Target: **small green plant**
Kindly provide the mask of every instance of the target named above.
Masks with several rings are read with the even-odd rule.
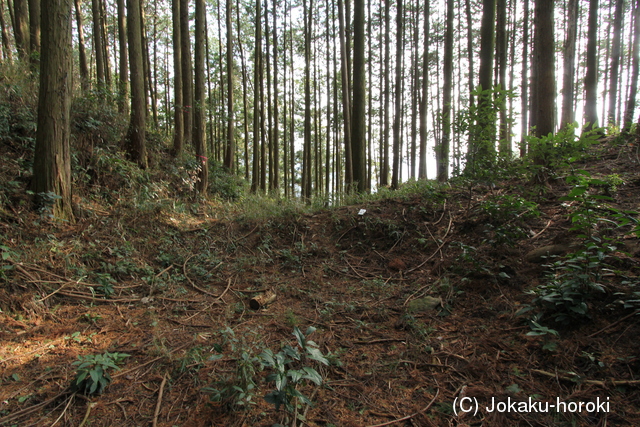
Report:
[[[527,336],[542,337],[543,339],[543,349],[549,351],[554,352],[557,348],[557,342],[550,339],[550,335],[551,336],[559,337],[559,333],[554,329],[549,328],[541,325],[535,321],[531,319],[530,324],[531,331],[526,334]]]
[[[600,281],[602,277],[602,263],[607,255],[595,246],[569,255],[562,259],[546,266],[552,270],[547,275],[547,281],[530,292],[536,296],[532,303],[540,308],[543,313],[552,316],[554,321],[561,324],[568,324],[575,320],[587,318],[589,309],[588,301],[598,294],[604,293],[604,288]]]
[[[86,395],[94,395],[101,394],[104,390],[112,381],[109,371],[114,370],[119,370],[118,366],[126,358],[130,355],[121,353],[107,353],[99,355],[94,355],[78,356],[78,361],[74,362],[72,366],[76,366],[76,376],[72,385],[73,390]]]
[[[521,197],[510,195],[498,195],[488,199],[480,204],[480,209],[487,217],[485,229],[488,235],[487,241],[494,246],[508,245],[511,246],[515,245],[516,241],[526,237],[527,235],[524,225],[526,221],[541,215],[536,203],[527,200]]]
[[[109,273],[96,273],[96,280],[98,284],[97,290],[101,293],[107,298],[115,293],[114,285],[116,282],[113,278]]]
[[[269,349],[264,350],[259,356],[262,366],[271,369],[273,372],[267,376],[267,381],[275,382],[275,389],[265,396],[265,400],[274,405],[277,411],[282,406],[290,413],[296,413],[297,418],[302,421],[302,415],[297,411],[301,406],[301,404],[312,405],[311,400],[299,391],[298,387],[307,381],[318,385],[322,384],[322,376],[313,368],[309,366],[303,366],[304,362],[312,361],[325,365],[329,365],[329,359],[323,355],[314,341],[307,339],[316,329],[310,326],[304,334],[295,326],[293,333],[297,341],[297,346],[285,345],[281,351],[275,354]]]
[[[222,341],[214,345],[213,350],[217,353],[209,357],[209,361],[222,359],[226,347],[228,347],[235,363],[235,369],[232,374],[225,377],[208,387],[203,388],[203,391],[209,393],[212,401],[230,410],[246,409],[251,405],[255,405],[256,387],[255,377],[256,371],[256,366],[260,360],[252,356],[252,351],[243,339],[237,337],[232,329],[228,327],[219,333]]]

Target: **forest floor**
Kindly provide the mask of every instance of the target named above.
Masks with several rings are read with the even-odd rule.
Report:
[[[607,228],[607,222],[594,222],[592,232],[601,236],[604,229],[617,248],[595,261],[561,258],[581,241],[572,229],[586,199],[564,200],[575,186],[560,178],[535,191],[527,180],[513,179],[489,185],[416,186],[416,190],[354,205],[314,211],[289,209],[276,216],[220,215],[219,203],[200,203],[197,210],[179,210],[167,203],[143,210],[79,199],[83,213],[75,224],[56,224],[26,208],[25,198],[14,196],[0,211],[4,279],[0,283],[0,426],[250,426],[293,425],[293,417],[306,426],[482,426],[640,426],[640,333],[639,310],[640,243],[630,226]],[[574,168],[584,168],[604,183],[600,190],[594,181],[588,191],[611,195],[590,212],[598,215],[640,209],[640,170],[637,144],[601,143]],[[602,291],[583,291],[588,314],[553,323],[551,311],[536,330],[529,321],[539,309],[531,292],[554,278],[567,280],[566,271],[602,285]],[[75,390],[78,357],[106,354],[119,366],[101,394],[87,395]],[[295,387],[283,388],[283,402],[297,391],[314,403],[308,406],[301,397],[278,409],[262,397],[275,390],[274,367],[264,366],[265,350],[292,356],[296,347],[302,356],[281,367]],[[276,300],[256,310],[250,307],[251,298],[274,291]],[[294,327],[304,334],[314,326],[306,354],[297,342]],[[14,180],[9,162],[2,171],[3,185]],[[463,413],[462,409],[478,405],[477,412]],[[567,406],[545,409],[543,402]],[[548,265],[560,261],[555,271]],[[549,252],[560,257],[543,258]]]

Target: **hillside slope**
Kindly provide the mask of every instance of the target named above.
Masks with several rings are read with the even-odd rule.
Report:
[[[347,206],[314,211],[290,205],[274,208],[277,214],[252,215],[233,205],[149,199],[142,204],[106,187],[107,176],[88,193],[77,195],[80,217],[76,224],[58,224],[28,209],[17,150],[3,152],[3,206],[0,212],[3,263],[0,303],[0,425],[65,425],[252,426],[291,425],[295,416],[310,426],[420,425],[500,425],[545,426],[640,425],[639,248],[636,225],[640,186],[638,146],[604,141],[545,187],[534,188],[528,179],[513,178],[482,186],[460,180],[444,187],[429,183],[409,185],[401,192]],[[120,365],[87,375],[105,379],[102,394],[82,395],[100,389],[77,379],[83,367],[73,363],[82,355],[90,371],[104,353],[109,362]],[[479,412],[459,414],[461,398],[477,399]],[[252,298],[273,291],[276,300],[254,311]],[[566,403],[559,414],[531,402]],[[510,403],[510,412],[489,411],[493,405]],[[314,404],[287,400],[299,392]],[[316,329],[309,344],[303,336],[311,325]],[[288,386],[273,379],[288,373]],[[268,357],[280,353],[289,363]]]

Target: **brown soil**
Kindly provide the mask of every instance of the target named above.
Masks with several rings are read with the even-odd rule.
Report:
[[[527,183],[513,181],[490,187],[457,187],[306,214],[291,212],[282,217],[260,220],[217,218],[214,204],[189,216],[160,209],[140,210],[85,206],[85,217],[72,225],[53,225],[29,211],[18,200],[1,212],[0,229],[11,256],[4,261],[7,279],[0,283],[0,426],[143,426],[270,426],[276,423],[292,425],[287,413],[262,399],[275,385],[265,380],[271,370],[256,367],[254,404],[245,409],[232,407],[226,402],[213,402],[207,389],[238,378],[235,372],[243,351],[254,358],[267,348],[277,353],[284,344],[295,346],[293,328],[317,327],[311,338],[337,362],[327,367],[308,362],[291,367],[312,366],[325,378],[321,386],[306,382],[297,389],[315,403],[299,408],[309,426],[447,425],[532,426],[640,426],[640,325],[632,308],[623,308],[618,301],[629,300],[638,276],[640,247],[635,237],[615,235],[624,244],[611,260],[611,269],[602,280],[606,292],[589,301],[590,318],[564,325],[544,324],[559,330],[554,352],[543,348],[544,337],[529,336],[527,317],[515,314],[534,298],[525,292],[544,282],[545,266],[524,259],[535,247],[568,244],[576,239],[569,221],[570,206],[559,199],[571,189],[560,179],[541,195],[533,195]],[[584,163],[594,176],[617,174],[625,181],[612,193],[617,209],[638,209],[640,187],[636,146],[609,146]],[[84,396],[71,390],[78,356],[108,352],[129,354],[101,396]],[[505,220],[525,233],[499,239],[494,228],[500,225],[481,207],[507,193],[537,201],[541,216],[524,220],[515,216]],[[608,402],[608,412],[490,412],[485,408],[495,402],[527,402],[530,397],[540,402]],[[249,309],[249,299],[269,290],[276,292],[276,301],[257,311]],[[478,399],[478,414],[455,415],[463,397]],[[113,294],[104,298],[96,279],[114,277]],[[428,295],[437,305],[429,310],[419,304]]]

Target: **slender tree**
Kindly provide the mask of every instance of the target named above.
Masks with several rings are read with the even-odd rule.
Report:
[[[366,94],[365,63],[365,5],[364,0],[354,0],[354,35],[353,39],[354,43],[353,53],[354,57],[353,62],[353,110],[351,138],[353,174],[354,183],[357,187],[357,192],[363,192],[367,189],[366,153],[365,149],[366,145],[366,128],[365,124]]]
[[[193,141],[197,160],[201,166],[198,172],[198,180],[196,184],[197,191],[202,195],[206,194],[208,183],[208,162],[206,146],[205,120],[206,114],[205,91],[205,50],[206,28],[206,13],[205,0],[195,0],[195,42],[194,46],[195,78],[193,129]]]
[[[82,93],[86,95],[90,87],[90,79],[85,47],[84,33],[82,15],[80,4],[80,0],[75,0],[75,10],[76,22],[78,37],[79,61],[80,80]]]
[[[342,100],[343,112],[345,159],[345,183],[349,191],[354,181],[353,170],[351,135],[352,126],[351,123],[351,89],[349,60],[347,39],[344,8],[342,0],[338,0],[339,36],[341,63]]]
[[[234,104],[234,74],[233,45],[234,47],[232,22],[233,12],[233,4],[232,0],[226,0],[225,13],[226,11],[226,33],[227,43],[226,50],[227,98],[227,130],[224,160],[224,165],[230,172],[234,172],[235,168],[235,154],[236,150],[235,137]]]
[[[532,120],[531,124],[537,136],[545,136],[555,131],[555,101],[556,97],[555,82],[554,39],[554,0],[535,0],[534,61],[535,70],[532,94]]]
[[[183,106],[183,144],[191,144],[192,140],[193,124],[193,71],[191,55],[191,41],[189,25],[189,0],[180,0],[180,22],[181,64],[182,84],[183,94],[182,98]]]
[[[480,44],[479,92],[476,122],[472,133],[467,164],[467,169],[476,172],[481,168],[489,168],[495,158],[495,115],[493,111],[492,86],[495,34],[496,0],[482,0],[483,9],[481,25]]]
[[[311,78],[310,72],[311,66],[311,27],[313,20],[311,12],[313,8],[313,0],[311,0],[311,5],[307,9],[307,0],[303,0],[304,18],[304,41],[305,63],[304,86],[304,132],[303,153],[302,176],[302,183],[301,194],[303,199],[309,201],[312,195],[311,152],[312,149],[311,144]]]
[[[613,24],[613,36],[611,52],[611,70],[609,90],[608,124],[615,125],[616,123],[616,108],[618,92],[618,85],[620,69],[621,45],[621,31],[623,23],[623,19],[624,0],[616,0]]]
[[[15,41],[18,54],[23,60],[27,61],[29,57],[30,53],[29,28],[29,16],[27,0],[13,0],[13,12],[14,34]]]
[[[523,50],[521,78],[522,78],[521,85],[521,130],[520,153],[521,157],[525,156],[527,152],[527,148],[526,137],[529,133],[528,113],[529,111],[529,79],[528,75],[529,51],[529,0],[524,0],[523,11],[524,16],[523,21]]]
[[[2,50],[4,58],[10,60],[12,59],[12,53],[9,44],[9,38],[5,21],[4,16],[4,11],[5,9],[3,0],[0,0],[0,27],[2,42]]]
[[[584,130],[587,131],[598,127],[597,102],[598,71],[597,62],[598,21],[598,14],[599,4],[598,0],[589,0],[588,34],[586,60],[586,73],[584,81],[585,89],[585,93],[584,116],[585,126]]]
[[[94,49],[96,65],[96,70],[97,88],[101,91],[105,90],[105,81],[106,77],[105,74],[106,62],[103,36],[102,25],[101,0],[92,0],[93,34]]]
[[[398,0],[397,4],[396,23],[396,62],[395,102],[395,111],[393,127],[393,147],[392,152],[393,156],[392,175],[391,188],[396,190],[399,186],[400,180],[400,166],[401,132],[402,104],[403,92],[402,88],[403,76],[403,68],[402,63],[404,52],[404,17],[403,0]]]
[[[451,135],[451,114],[452,108],[451,104],[452,92],[453,68],[453,48],[454,0],[447,0],[446,15],[443,74],[444,82],[443,88],[442,133],[442,138],[439,146],[436,151],[437,165],[437,180],[443,182],[448,179],[449,169],[449,154]]]
[[[429,42],[430,0],[425,0],[424,9],[424,46],[422,68],[422,89],[420,107],[420,155],[418,179],[427,179],[427,137],[428,133],[427,128],[427,111],[429,103],[428,97],[429,79],[428,80],[429,72]]]
[[[71,166],[69,142],[70,138],[70,114],[72,79],[71,31],[72,15],[72,0],[48,0],[43,3],[42,13],[49,18],[42,21],[42,48],[38,111],[38,123],[33,163],[33,177],[31,188],[36,195],[36,206],[46,207],[48,203],[53,202],[52,213],[55,218],[72,222],[74,218],[72,207],[72,193]],[[57,196],[52,201],[51,195]]]
[[[141,168],[147,168],[146,137],[146,106],[144,92],[144,78],[141,19],[140,10],[140,0],[127,0],[127,25],[129,61],[131,90],[131,107],[130,122],[126,138],[126,144],[129,155]]]
[[[117,0],[117,8],[119,56],[118,103],[118,111],[123,114],[128,114],[128,57],[127,40],[126,17],[126,13],[125,0]]]
[[[567,7],[568,11],[567,16],[567,23],[566,36],[564,48],[563,65],[562,114],[560,127],[563,128],[575,122],[574,104],[575,80],[575,58],[577,29],[578,7],[578,0],[569,0]]]
[[[625,132],[629,132],[634,121],[633,113],[635,112],[637,91],[640,68],[640,4],[635,0],[633,7],[633,19],[634,23],[633,28],[632,66],[629,88],[630,88],[623,120]]]
[[[33,66],[36,67],[39,61],[39,57],[41,50],[41,21],[40,17],[41,13],[41,0],[28,0],[29,12],[29,30],[30,52],[31,56],[30,59]]]
[[[174,156],[179,156],[183,150],[184,132],[183,94],[182,83],[183,83],[182,74],[181,44],[180,15],[180,0],[172,0],[172,35],[173,57],[174,85],[174,124],[173,145],[171,153]]]

